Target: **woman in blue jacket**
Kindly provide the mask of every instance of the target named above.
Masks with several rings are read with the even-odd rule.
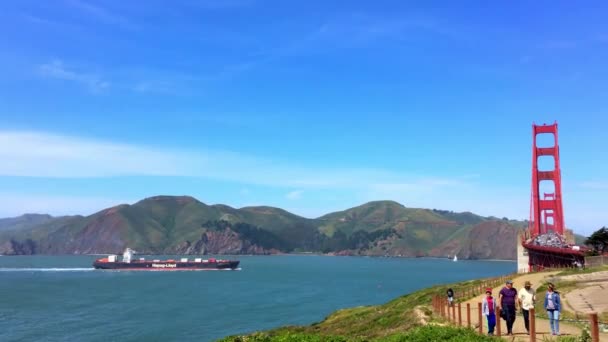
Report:
[[[561,308],[561,303],[560,296],[558,292],[554,290],[555,286],[551,283],[549,283],[547,292],[545,296],[544,303],[544,307],[548,314],[552,335],[560,335],[559,330],[559,319]]]

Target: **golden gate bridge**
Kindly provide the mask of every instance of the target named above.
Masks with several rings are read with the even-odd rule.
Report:
[[[573,231],[566,229],[562,200],[561,177],[558,137],[558,126],[556,121],[554,124],[533,125],[532,169],[530,217],[528,228],[519,235],[518,242],[518,271],[523,272],[529,272],[541,270],[546,268],[584,266],[586,247],[575,245]],[[538,146],[538,135],[548,135],[552,138],[552,146]],[[540,157],[553,158],[553,164],[539,166]]]

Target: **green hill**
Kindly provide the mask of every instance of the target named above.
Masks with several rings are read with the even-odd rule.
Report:
[[[342,211],[332,213],[313,219],[304,218],[281,209],[267,206],[246,207],[238,209],[223,204],[209,205],[188,196],[157,196],[144,199],[132,205],[125,204],[106,209],[89,216],[52,217],[43,215],[0,220],[0,254],[118,253],[128,246],[141,253],[230,254],[261,254],[303,252],[319,252],[346,255],[403,256],[451,256],[458,253],[459,258],[484,258],[515,259],[515,237],[518,229],[525,226],[523,222],[482,217],[469,212],[461,213],[432,209],[408,208],[394,201],[375,201]],[[475,241],[482,235],[487,235],[495,248],[481,247]]]

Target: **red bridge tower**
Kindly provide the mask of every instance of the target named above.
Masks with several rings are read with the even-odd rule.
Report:
[[[561,181],[561,177],[558,140],[558,130],[557,121],[554,124],[550,125],[543,124],[542,126],[533,124],[533,144],[532,183],[531,206],[529,228],[530,234],[534,237],[552,231],[564,237],[564,219],[562,202]],[[538,159],[542,156],[552,156],[554,161],[554,166],[552,170],[539,170],[538,163]],[[537,136],[540,134],[552,134],[554,143],[552,147],[537,147]],[[543,192],[541,195],[541,182],[546,182],[548,187],[553,186],[553,192]]]

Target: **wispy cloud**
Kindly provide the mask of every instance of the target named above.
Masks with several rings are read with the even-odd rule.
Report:
[[[83,85],[90,91],[94,93],[101,93],[111,88],[118,91],[129,92],[140,94],[185,95],[196,93],[200,94],[201,88],[203,88],[206,80],[211,80],[212,78],[205,78],[186,74],[179,72],[157,69],[145,69],[138,68],[116,69],[104,69],[103,76],[96,72],[85,70],[81,67],[77,69],[71,62],[69,65],[65,63],[60,59],[56,59],[49,62],[36,66],[37,72],[42,77],[69,81]]]
[[[420,189],[458,186],[462,181],[404,174],[385,170],[345,167],[340,169],[320,168],[314,165],[306,167],[293,167],[288,161],[275,160],[245,155],[230,151],[201,150],[195,151],[172,150],[155,147],[89,139],[38,132],[0,131],[0,176],[12,176],[74,178],[129,176],[136,175],[157,176],[199,177],[250,184],[301,189],[366,189],[370,190],[397,189],[416,186]],[[295,192],[291,196],[296,197],[302,194]]]
[[[27,21],[34,24],[49,25],[54,26],[61,25],[61,24],[55,21],[44,18],[26,13],[21,13],[20,16]]]
[[[140,93],[175,93],[175,85],[170,82],[161,80],[159,81],[143,81],[139,82],[133,86],[133,91]]]
[[[68,0],[67,3],[74,8],[92,17],[93,17],[102,22],[109,25],[113,25],[128,29],[136,29],[139,27],[125,17],[119,14],[97,4],[92,4],[88,2],[81,0]]]
[[[142,94],[188,95],[193,93],[200,94],[201,90],[212,77],[173,70],[169,70],[158,68],[144,68],[138,67],[136,68],[118,69],[113,71],[112,75],[127,90]]]
[[[61,60],[53,60],[52,62],[44,64],[38,66],[38,70],[43,77],[51,78],[75,82],[84,85],[91,91],[97,93],[105,90],[110,87],[110,83],[104,80],[96,74],[72,70],[65,66]]]
[[[540,45],[541,48],[555,50],[561,50],[572,49],[577,48],[580,44],[581,43],[576,41],[570,40],[547,40],[549,41],[542,42]]]
[[[450,39],[467,40],[469,36],[458,30],[444,24],[435,18],[424,15],[416,15],[384,17],[374,16],[364,13],[346,13],[329,18],[319,25],[313,26],[307,31],[299,35],[291,35],[291,39],[280,43],[266,44],[270,46],[258,51],[249,58],[237,63],[227,65],[214,77],[220,79],[235,77],[256,67],[294,56],[330,53],[340,49],[367,48],[379,43],[383,44],[382,48],[385,49],[403,42],[415,40],[421,37],[436,36],[432,39]]]
[[[436,19],[426,16],[388,17],[378,17],[362,13],[352,13],[333,18],[325,22],[318,30],[315,35],[316,40],[328,39],[339,44],[343,47],[348,46],[373,43],[381,39],[400,41],[408,40],[422,33],[430,33],[439,34],[445,36],[452,36],[453,32],[440,25]]]
[[[292,191],[288,193],[287,193],[285,197],[290,200],[296,200],[301,199],[303,192],[302,190],[294,190],[296,191]]]
[[[588,181],[580,183],[580,186],[587,189],[596,190],[608,190],[608,181]]]
[[[253,6],[255,2],[254,0],[193,0],[186,3],[193,7],[204,9],[213,10],[218,10],[240,8]]]

